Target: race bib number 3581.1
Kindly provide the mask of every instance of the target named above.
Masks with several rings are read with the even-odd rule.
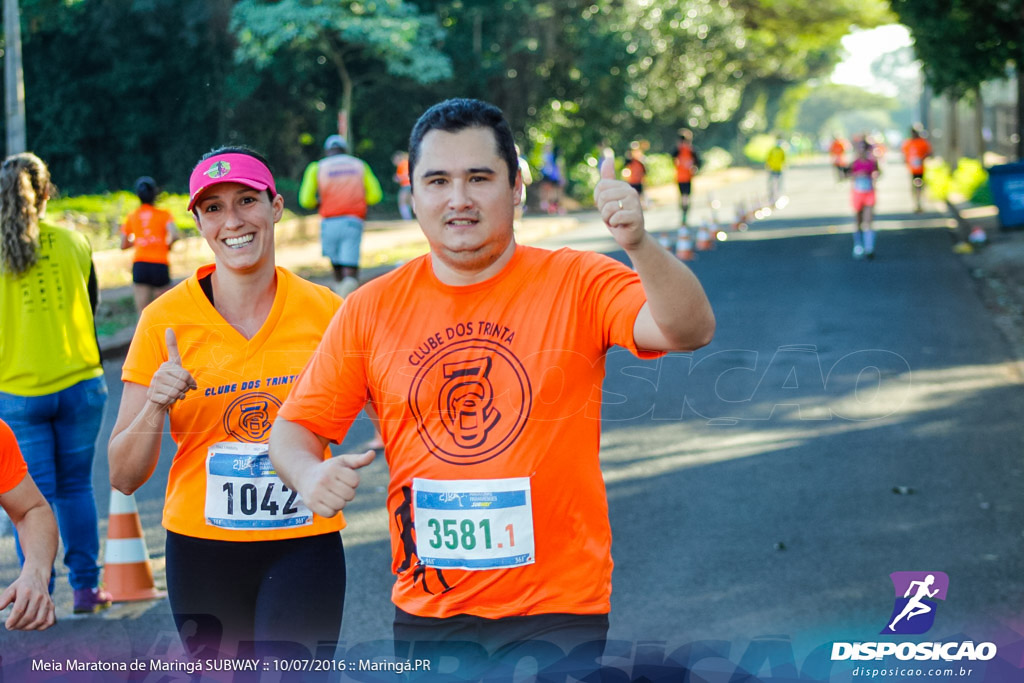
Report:
[[[413,499],[417,554],[424,564],[431,567],[476,570],[507,568],[531,564],[535,561],[530,478],[519,478],[488,480],[431,480],[413,479]]]
[[[267,445],[256,443],[222,442],[208,448],[205,514],[207,523],[213,526],[230,529],[266,529],[285,528],[312,525],[312,514],[295,492],[281,482],[269,458]]]

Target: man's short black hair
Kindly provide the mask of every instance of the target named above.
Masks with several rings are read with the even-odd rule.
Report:
[[[415,167],[417,163],[423,138],[431,131],[440,130],[450,133],[455,133],[468,128],[478,127],[491,129],[495,137],[498,154],[507,163],[510,186],[514,186],[518,165],[518,157],[516,152],[514,138],[509,125],[500,109],[493,105],[479,100],[464,98],[453,98],[430,107],[418,120],[412,130],[409,143],[409,167],[411,180],[415,178]]]

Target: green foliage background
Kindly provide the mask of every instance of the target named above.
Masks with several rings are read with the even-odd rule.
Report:
[[[607,143],[621,156],[633,139],[649,140],[651,155],[670,151],[680,126],[693,128],[699,150],[737,159],[751,136],[798,125],[797,109],[807,92],[797,87],[828,74],[841,55],[839,39],[853,26],[870,27],[892,20],[886,0],[834,0],[828,4],[793,0],[439,0],[20,0],[29,147],[47,161],[63,194],[108,193],[130,187],[137,176],[152,175],[169,193],[184,193],[190,169],[203,153],[222,144],[247,144],[268,155],[288,205],[296,206],[295,193],[305,165],[319,156],[322,139],[336,130],[338,109],[351,107],[349,138],[355,152],[370,163],[388,194],[395,194],[390,155],[406,146],[410,126],[427,107],[447,97],[468,96],[492,101],[504,110],[526,155],[552,140],[565,152],[579,197],[585,195],[593,155]],[[385,200],[378,212],[393,211],[394,201]]]

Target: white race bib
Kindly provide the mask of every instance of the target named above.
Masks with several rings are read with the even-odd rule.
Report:
[[[295,492],[284,485],[278,477],[269,458],[267,444],[232,442],[222,442],[209,447],[206,464],[206,490],[205,517],[208,525],[230,529],[275,529],[312,525],[312,514]]]
[[[412,487],[414,524],[418,557],[424,565],[431,567],[476,570],[517,567],[534,563],[535,559],[530,478],[519,478],[484,480],[434,480],[414,478]]]

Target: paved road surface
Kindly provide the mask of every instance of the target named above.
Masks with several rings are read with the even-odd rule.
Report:
[[[692,262],[715,307],[719,333],[708,348],[644,363],[621,351],[611,354],[601,410],[604,416],[603,451],[616,557],[611,635],[625,671],[699,641],[714,641],[694,669],[705,679],[727,681],[737,666],[769,676],[830,677],[827,647],[833,641],[877,641],[893,610],[894,589],[888,574],[898,571],[946,572],[950,584],[927,640],[992,640],[1001,648],[984,681],[1020,674],[1024,597],[1024,479],[1022,366],[984,308],[939,214],[911,214],[906,172],[889,163],[879,189],[878,256],[873,262],[852,260],[847,185],[837,184],[827,166],[794,167],[785,174],[787,205]],[[380,459],[369,467],[344,533],[350,575],[343,633],[346,647],[388,637],[392,612],[384,498],[387,469]],[[60,589],[60,625],[45,634],[4,634],[4,667],[43,646],[59,653],[92,652],[108,658],[176,651],[166,601],[116,607],[101,617],[69,619],[69,593]],[[167,458],[137,497],[158,582],[162,581],[162,538],[159,515]],[[764,194],[761,173],[716,193],[719,217],[732,219],[736,203]],[[609,251],[615,248],[603,228],[584,221],[581,228],[546,243]],[[112,399],[101,442],[106,444],[120,388],[116,362],[106,368]],[[651,230],[675,230],[677,211],[660,207],[648,215]],[[101,510],[107,507],[105,452],[98,460],[95,479]],[[3,539],[0,578],[13,575],[9,539]],[[353,449],[371,435],[361,420],[344,446]],[[836,663],[831,680],[849,680],[853,662]],[[706,197],[698,196],[695,219],[709,215]],[[984,674],[985,663],[975,663],[974,681]]]

